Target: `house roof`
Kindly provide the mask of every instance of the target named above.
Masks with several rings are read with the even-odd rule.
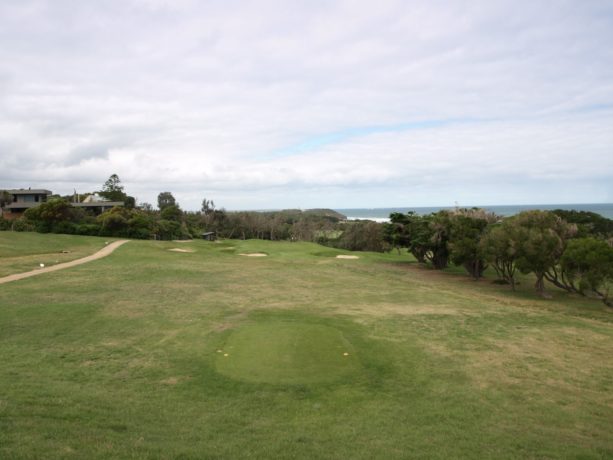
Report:
[[[99,201],[97,202],[88,202],[74,203],[70,203],[75,207],[105,207],[124,206],[124,202],[118,201]]]
[[[18,195],[38,195],[42,194],[46,195],[50,195],[53,193],[49,190],[43,189],[14,189],[12,190],[6,190],[9,194]]]

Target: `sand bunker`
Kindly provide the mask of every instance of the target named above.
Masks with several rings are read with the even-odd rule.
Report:
[[[336,258],[339,259],[359,259],[359,256],[351,255],[337,255]]]
[[[190,243],[194,241],[195,240],[173,240],[173,242],[178,243]]]
[[[185,253],[191,253],[195,252],[195,251],[191,249],[173,248],[171,249],[169,249],[169,251]]]
[[[268,254],[262,253],[242,253],[244,254],[239,254],[240,256],[253,257],[264,257],[268,256]]]

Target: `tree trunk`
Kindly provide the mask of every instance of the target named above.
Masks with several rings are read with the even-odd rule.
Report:
[[[544,278],[544,274],[542,273],[535,273],[537,279],[535,284],[535,288],[537,292],[541,297],[546,298],[551,298],[545,293]]]

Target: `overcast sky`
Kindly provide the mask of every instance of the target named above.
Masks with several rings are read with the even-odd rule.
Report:
[[[454,205],[613,202],[613,1],[462,1],[311,0],[299,1],[79,0],[1,0],[0,5],[0,188],[46,188],[61,194],[98,190],[112,173],[118,174],[128,193],[142,202],[155,203],[158,192],[171,191],[184,209],[198,209],[204,196],[229,209],[252,209],[328,207],[333,208]]]

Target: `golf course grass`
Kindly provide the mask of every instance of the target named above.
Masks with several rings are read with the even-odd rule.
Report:
[[[41,264],[48,266],[70,261],[89,255],[104,247],[106,243],[113,241],[116,238],[90,237],[55,234],[48,234],[42,239],[40,234],[27,232],[17,233],[10,232],[11,238],[0,238],[0,277],[23,272],[39,268]]]
[[[222,349],[218,350],[216,367],[219,372],[230,377],[242,380],[275,384],[301,384],[325,382],[332,382],[355,373],[359,366],[353,347],[343,336],[342,331],[328,326],[298,322],[267,321],[246,325],[233,332],[226,341]]]
[[[337,259],[351,253],[307,243],[253,241],[187,242],[130,241],[103,259],[68,269],[0,285],[0,459],[207,458],[441,458],[613,458],[613,396],[613,312],[596,300],[572,296],[551,287],[552,300],[534,296],[531,277],[521,277],[517,292],[493,283],[493,275],[476,283],[454,267],[442,273],[418,266],[407,254],[355,253],[360,259]],[[0,233],[0,265],[5,275],[36,268],[37,260],[66,246],[86,256],[103,247],[104,239],[56,235]],[[250,253],[264,253],[267,257],[243,257]]]

